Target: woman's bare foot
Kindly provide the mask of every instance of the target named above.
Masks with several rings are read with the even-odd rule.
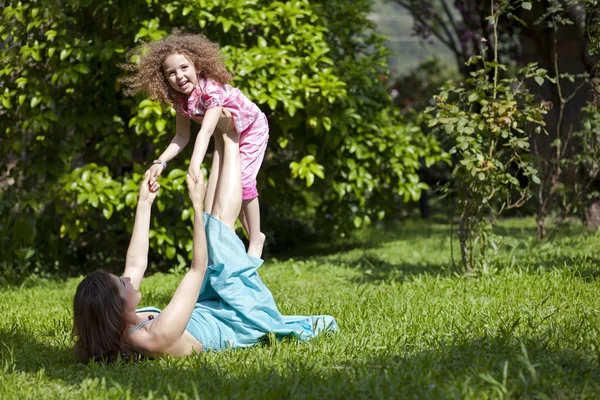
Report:
[[[254,257],[261,258],[265,240],[266,236],[261,232],[258,238],[253,238],[250,240],[247,253],[249,255]]]

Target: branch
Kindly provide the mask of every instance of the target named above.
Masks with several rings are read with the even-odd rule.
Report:
[[[447,27],[446,21],[443,20],[438,13],[434,13],[434,17],[436,21],[441,27],[448,38],[448,42],[447,44],[455,54],[458,61],[461,62],[461,56],[464,59],[464,54],[459,50],[458,46],[455,42],[454,37],[451,33]],[[462,60],[464,62],[466,60]]]
[[[462,53],[458,49],[454,41],[452,36],[446,27],[442,20],[440,25],[445,33],[448,37],[446,38],[443,36],[441,31],[437,27],[433,27],[432,24],[422,18],[418,13],[411,1],[401,0],[392,0],[407,9],[410,12],[414,19],[418,21],[423,25],[429,26],[433,35],[454,53],[455,57],[460,64],[462,61]],[[436,17],[438,23],[441,21],[437,13],[434,13],[434,18]]]
[[[521,192],[521,196],[516,202],[512,203],[510,203],[510,199],[508,197],[509,195],[507,194],[507,209],[517,208],[520,207],[525,204],[529,197],[529,189],[530,185],[528,184],[526,188],[524,188]]]
[[[570,95],[569,97],[565,98],[565,103],[567,103],[574,98],[578,91],[589,82],[584,79],[575,89]]]
[[[446,0],[441,0],[441,3],[444,10],[446,14],[447,18],[451,24],[454,30],[458,35],[458,27],[446,2]]]

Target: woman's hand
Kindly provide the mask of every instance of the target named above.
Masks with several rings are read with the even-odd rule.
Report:
[[[188,188],[190,198],[195,209],[202,209],[202,206],[206,192],[206,185],[204,181],[204,175],[200,169],[197,174],[198,174],[197,178],[192,177],[189,173],[186,177],[186,181]]]
[[[145,202],[151,205],[156,197],[158,193],[159,187],[160,189],[160,184],[155,180],[151,183],[152,178],[150,172],[148,171],[144,174],[144,179],[140,186],[139,193],[139,202]]]

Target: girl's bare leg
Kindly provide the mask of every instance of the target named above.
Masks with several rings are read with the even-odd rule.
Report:
[[[233,231],[235,230],[235,223],[240,212],[242,200],[241,171],[239,147],[239,135],[233,128],[222,136],[224,145],[223,158],[219,165],[218,178],[212,208],[209,213],[220,220]],[[211,174],[215,173],[214,169]]]
[[[211,213],[214,206],[214,201],[218,182],[222,167],[224,144],[223,134],[218,129],[213,135],[215,142],[215,147],[213,155],[213,159],[208,181],[207,189],[204,206],[205,212]]]
[[[261,257],[265,240],[265,236],[261,231],[260,214],[260,210],[258,197],[248,200],[244,200],[241,207],[240,220],[248,235],[249,243],[247,254],[259,258]]]

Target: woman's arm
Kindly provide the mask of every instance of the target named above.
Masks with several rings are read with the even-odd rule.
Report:
[[[206,238],[202,213],[204,196],[206,192],[206,186],[204,182],[204,177],[201,173],[201,180],[197,182],[188,175],[186,180],[194,211],[192,262],[191,267],[178,286],[170,302],[161,313],[159,318],[151,326],[149,332],[152,337],[150,344],[146,350],[155,353],[162,353],[182,335],[189,320],[196,303],[205,274],[208,260]]]
[[[150,180],[150,174],[146,173],[143,181],[140,186],[138,202],[135,215],[135,220],[132,234],[126,257],[125,270],[123,276],[130,277],[132,286],[138,289],[147,267],[148,259],[150,221],[152,204],[157,195],[160,185],[155,180],[151,185]]]

